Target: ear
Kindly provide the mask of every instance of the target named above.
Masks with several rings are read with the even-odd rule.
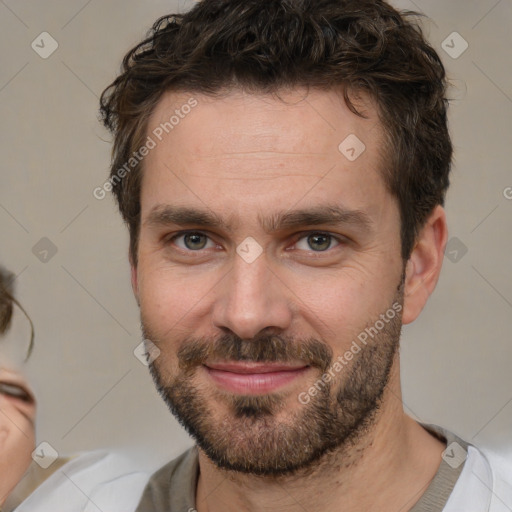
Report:
[[[139,296],[138,281],[138,277],[137,266],[133,261],[133,260],[130,254],[129,259],[131,271],[131,282],[132,290],[133,292],[138,305],[140,306]]]
[[[413,322],[419,315],[436,285],[441,271],[446,243],[448,234],[445,211],[439,204],[432,212],[418,236],[413,250],[406,266],[406,274],[404,288],[404,304],[402,322],[406,324]]]

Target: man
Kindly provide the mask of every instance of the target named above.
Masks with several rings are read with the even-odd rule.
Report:
[[[187,13],[157,20],[149,37],[125,56],[122,74],[102,93],[102,119],[114,135],[113,162],[107,188],[113,190],[129,230],[133,290],[138,301],[150,368],[160,394],[198,444],[152,476],[141,499],[138,511],[322,510],[330,511],[456,511],[509,510],[512,494],[483,453],[441,427],[420,425],[402,411],[398,349],[401,326],[416,320],[438,281],[448,232],[443,205],[448,183],[452,149],[446,123],[446,83],[443,65],[414,22],[380,0],[203,0]]]

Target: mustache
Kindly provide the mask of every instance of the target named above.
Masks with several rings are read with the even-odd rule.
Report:
[[[220,337],[208,340],[202,339],[191,339],[184,343],[177,353],[180,369],[189,370],[213,360],[264,362],[289,362],[298,360],[307,365],[327,369],[332,359],[332,350],[326,345],[315,339],[309,339],[298,342],[287,337],[272,335],[263,335],[250,340],[243,339],[233,334],[226,334]]]
[[[263,334],[251,339],[243,339],[232,333],[227,333],[217,337],[189,337],[183,340],[177,352],[178,363],[181,370],[190,371],[210,361],[216,360],[229,361],[272,362],[295,362],[300,361],[306,365],[316,367],[325,372],[330,366],[333,356],[333,351],[328,345],[315,338],[310,338],[299,340],[293,337],[281,335]],[[161,345],[158,341],[151,339],[143,329],[144,337],[157,345]]]

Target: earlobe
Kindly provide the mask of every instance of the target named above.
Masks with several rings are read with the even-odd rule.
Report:
[[[406,274],[404,288],[404,305],[402,321],[404,325],[416,320],[436,286],[441,270],[447,237],[447,231],[446,216],[444,210],[441,206],[437,206],[430,215],[418,236],[414,247],[406,266]]]

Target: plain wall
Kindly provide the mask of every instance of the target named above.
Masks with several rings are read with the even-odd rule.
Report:
[[[107,178],[110,155],[110,137],[98,122],[98,96],[116,75],[125,52],[142,38],[158,16],[188,9],[192,3],[171,1],[17,1],[0,2],[0,114],[2,119],[0,210],[0,262],[17,274],[18,295],[36,325],[36,349],[26,368],[39,399],[38,442],[47,441],[61,453],[104,447],[131,447],[143,452],[151,464],[163,462],[191,444],[154,389],[149,373],[132,353],[140,341],[138,309],[131,293],[127,255],[128,237],[112,199],[96,200],[92,191]],[[512,199],[512,149],[512,96],[511,49],[512,3],[507,1],[429,0],[394,2],[397,7],[422,11],[433,20],[425,25],[430,41],[443,58],[453,84],[450,123],[456,154],[446,206],[452,242],[451,249],[460,251],[445,260],[440,282],[421,317],[403,332],[401,353],[405,410],[416,418],[445,426],[473,443],[512,451],[512,339],[511,335],[512,301]],[[51,56],[43,60],[30,45],[45,30],[60,46]],[[458,59],[448,56],[441,44],[456,30],[470,45]],[[58,251],[45,263],[33,254],[52,247],[42,237],[48,238]],[[459,49],[461,40],[450,38],[444,43]],[[461,243],[468,249],[462,258]]]

